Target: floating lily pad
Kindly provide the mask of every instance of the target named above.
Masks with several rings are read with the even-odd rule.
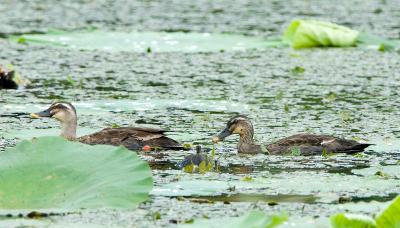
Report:
[[[215,219],[203,219],[195,220],[194,223],[190,224],[181,225],[181,227],[200,227],[227,228],[241,228],[245,227],[258,228],[270,228],[275,227],[287,220],[288,218],[287,214],[273,215],[268,215],[263,212],[259,211],[252,211],[244,215],[239,217],[233,218],[228,217]]]
[[[24,141],[0,154],[0,209],[38,209],[55,208],[75,210],[81,208],[99,208],[103,207],[114,208],[134,208],[140,203],[148,200],[148,193],[152,188],[152,175],[148,164],[140,159],[136,154],[122,147],[116,147],[105,145],[92,146],[75,142],[71,142],[59,137],[41,137],[28,141]]]
[[[94,31],[60,32],[54,32],[46,34],[27,34],[20,37],[12,38],[17,41],[23,39],[25,43],[33,43],[45,45],[78,49],[94,50],[117,51],[150,52],[208,52],[231,51],[241,51],[249,49],[259,49],[263,50],[272,46],[282,46],[283,44],[280,39],[268,41],[260,37],[252,37],[240,35],[228,34],[192,33],[184,33],[178,32],[174,33],[158,32],[115,32],[94,30]]]
[[[154,188],[151,194],[153,195],[170,196],[191,196],[196,195],[200,196],[209,195],[215,195],[222,192],[226,191],[230,187],[229,183],[222,181],[218,181],[196,180],[185,180],[171,183],[158,187]]]
[[[366,199],[370,197],[374,198],[385,197],[400,191],[400,185],[393,177],[385,178],[373,175],[365,177],[362,176],[322,173],[299,171],[300,172],[281,173],[268,176],[252,178],[252,181],[242,181],[239,179],[230,179],[229,175],[221,176],[217,174],[211,173],[205,176],[199,175],[187,175],[181,176],[179,181],[174,182],[155,187],[152,192],[151,195],[174,196],[215,196],[223,194],[232,194],[232,188],[236,193],[257,194],[261,191],[266,195],[276,195],[281,194],[286,195],[315,196],[317,202],[324,202],[328,203],[337,202],[340,195],[345,194],[350,197]],[[297,181],[301,177],[301,182]]]

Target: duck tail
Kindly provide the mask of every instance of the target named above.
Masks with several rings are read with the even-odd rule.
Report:
[[[363,143],[359,143],[357,144],[345,149],[343,152],[349,154],[361,152],[365,150],[368,146],[374,145],[375,144]]]

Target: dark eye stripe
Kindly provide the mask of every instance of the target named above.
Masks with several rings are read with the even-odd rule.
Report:
[[[50,109],[64,109],[71,110],[76,113],[76,111],[73,105],[67,102],[63,103],[55,103],[50,106]]]

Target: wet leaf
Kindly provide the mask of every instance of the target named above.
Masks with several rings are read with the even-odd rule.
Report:
[[[148,164],[140,159],[136,154],[122,147],[116,147],[104,145],[92,146],[75,142],[71,142],[59,137],[41,137],[28,141],[23,141],[16,146],[0,154],[0,208],[7,209],[34,209],[57,208],[75,210],[81,208],[98,208],[102,207],[117,208],[134,208],[140,203],[148,199],[148,193],[152,188],[152,175]]]

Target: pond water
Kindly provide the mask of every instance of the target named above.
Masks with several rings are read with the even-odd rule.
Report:
[[[212,148],[211,137],[222,129],[231,116],[245,113],[254,123],[256,140],[261,143],[268,143],[299,132],[329,134],[374,143],[365,153],[350,155],[314,156],[310,157],[296,156],[238,155],[236,148],[237,136],[216,145],[216,158],[220,165],[219,171],[202,174],[188,174],[178,169],[177,164],[188,154],[195,151],[168,151],[160,153],[142,153],[142,157],[149,161],[156,182],[149,201],[133,211],[89,210],[38,220],[7,218],[7,214],[17,215],[21,212],[0,211],[0,220],[10,224],[74,226],[92,224],[102,226],[138,226],[142,227],[171,226],[193,219],[207,217],[238,216],[252,209],[259,209],[268,213],[287,211],[290,219],[285,227],[324,227],[329,223],[328,216],[341,212],[375,214],[385,207],[400,191],[400,102],[399,98],[400,74],[400,57],[398,53],[355,48],[337,49],[315,49],[296,51],[286,48],[264,48],[264,38],[251,38],[240,35],[206,35],[210,40],[193,39],[204,36],[201,28],[193,27],[198,33],[180,33],[170,39],[182,41],[179,52],[160,35],[156,47],[152,36],[145,39],[146,43],[139,43],[138,49],[124,49],[123,41],[110,51],[95,42],[84,43],[72,32],[69,41],[58,37],[40,44],[21,44],[1,39],[0,65],[12,64],[21,76],[32,81],[27,87],[16,90],[0,90],[0,152],[22,140],[37,136],[58,134],[59,124],[53,119],[31,119],[28,113],[43,110],[55,99],[70,101],[76,106],[79,117],[78,134],[83,135],[116,124],[120,126],[150,126],[168,129],[168,135],[184,143]],[[113,41],[125,32],[104,33],[104,39]],[[253,23],[241,21],[234,25],[237,31]],[[252,41],[239,51],[235,48],[237,44],[248,39]],[[60,47],[50,42],[64,42],[68,46]],[[203,48],[200,52],[189,48],[194,45]],[[142,37],[157,34],[137,32]],[[256,33],[257,29],[249,28],[249,33]],[[283,23],[273,22],[274,28]],[[140,26],[152,24],[148,20]],[[152,51],[147,54],[148,46]]]

